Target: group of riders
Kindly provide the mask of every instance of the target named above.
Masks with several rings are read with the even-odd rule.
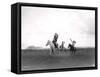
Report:
[[[76,51],[76,46],[75,48],[76,41],[75,41],[71,39],[70,38],[71,43],[69,43],[68,48],[70,48],[70,51]],[[54,47],[58,49],[59,48],[58,45],[57,41],[58,39],[58,34],[56,32],[54,35],[53,41],[52,39],[52,43],[54,44]],[[64,43],[66,42],[62,41],[62,45],[61,43],[60,47],[62,50],[64,47]]]

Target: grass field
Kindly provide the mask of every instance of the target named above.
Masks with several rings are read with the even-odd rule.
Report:
[[[44,49],[38,50],[40,49],[36,50],[38,49],[30,50],[29,49],[23,50],[21,52],[21,70],[25,71],[26,70],[34,70],[49,69],[53,69],[62,68],[66,68],[81,67],[90,67],[95,65],[95,48],[78,48],[75,55],[71,55],[69,50],[67,50],[64,52],[65,51],[56,52],[55,55],[50,55],[49,52],[50,54],[50,50],[48,49]]]

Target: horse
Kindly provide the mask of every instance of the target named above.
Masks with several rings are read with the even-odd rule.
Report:
[[[59,50],[62,51],[66,51],[66,48],[64,46],[65,42],[63,40],[62,43],[59,47]]]
[[[70,52],[73,54],[75,54],[76,50],[76,46],[75,48],[74,46],[70,44],[69,43],[68,48],[70,48]]]
[[[53,52],[53,55],[55,51],[55,47],[53,43],[51,42],[53,41],[48,40],[46,46],[48,46],[49,44],[50,48],[50,56]]]

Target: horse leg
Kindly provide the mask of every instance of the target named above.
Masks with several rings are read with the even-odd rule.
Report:
[[[72,56],[74,53],[74,49],[72,49]]]
[[[74,55],[75,53],[75,47],[74,49]]]
[[[74,49],[74,53],[76,53],[76,46]]]
[[[52,47],[52,54],[55,54],[55,51]]]
[[[74,48],[72,48],[72,54],[74,54]]]
[[[74,53],[73,49],[72,51],[72,55]]]
[[[72,48],[73,54],[75,54],[75,48],[74,47]]]
[[[50,50],[50,55],[52,55],[53,51],[52,47]]]
[[[75,54],[75,48],[73,46],[73,54]]]
[[[52,50],[50,50],[50,56],[52,54]]]
[[[70,52],[72,56],[72,49],[70,49]]]
[[[75,49],[73,49],[73,54],[75,54]]]

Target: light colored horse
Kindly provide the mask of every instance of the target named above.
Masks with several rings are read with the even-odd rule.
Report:
[[[46,46],[48,46],[49,44],[50,48],[50,56],[53,52],[53,55],[55,51],[55,47],[53,43],[51,42],[53,41],[48,40]]]
[[[62,43],[60,46],[58,43],[58,48],[55,48],[54,43],[53,45],[52,41],[48,40],[46,46],[50,46],[50,55],[57,53],[60,54],[60,51],[66,51],[66,48],[64,46],[64,42],[62,47]]]

